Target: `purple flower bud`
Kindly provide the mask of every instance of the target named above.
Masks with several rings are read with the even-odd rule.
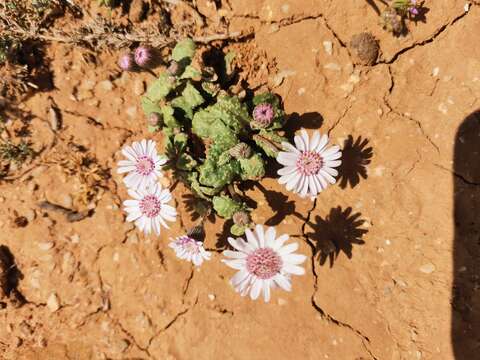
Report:
[[[140,66],[141,67],[147,67],[151,64],[153,56],[153,52],[152,49],[146,46],[139,46],[135,51],[134,57],[136,64]]]
[[[262,128],[264,128],[268,127],[271,123],[273,119],[274,115],[274,110],[272,105],[268,103],[263,103],[256,106],[253,111],[253,118],[256,125]]]
[[[410,9],[409,7],[409,12],[413,15],[418,15],[419,13],[418,9],[415,7],[411,7]]]
[[[125,71],[131,71],[134,69],[135,65],[134,60],[132,54],[129,53],[125,53],[121,55],[118,61],[118,64],[121,69]]]

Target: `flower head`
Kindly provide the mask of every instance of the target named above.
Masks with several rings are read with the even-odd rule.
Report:
[[[132,54],[128,53],[124,53],[119,57],[118,64],[121,69],[125,71],[132,71],[135,67],[134,59],[133,58]]]
[[[127,173],[129,174],[124,178],[124,182],[129,188],[138,189],[154,184],[158,178],[162,176],[161,171],[161,166],[166,163],[167,160],[159,157],[156,150],[156,142],[151,140],[145,140],[145,139],[138,142],[133,142],[132,146],[126,146],[122,149],[122,153],[128,160],[119,160],[117,172],[120,174]]]
[[[153,53],[152,49],[146,46],[139,46],[135,51],[134,55],[135,63],[141,67],[147,67],[151,64],[153,57]]]
[[[410,6],[408,9],[409,13],[415,16],[419,14],[418,5],[418,4],[417,0],[410,0]]]
[[[206,251],[203,246],[202,242],[195,239],[187,234],[188,235],[183,235],[171,241],[169,245],[175,252],[177,257],[191,262],[196,266],[200,266],[204,260],[210,260],[211,256],[211,253]]]
[[[175,221],[177,213],[175,208],[167,204],[172,198],[171,194],[168,189],[163,189],[157,183],[152,186],[135,190],[130,188],[127,193],[134,199],[124,200],[124,209],[128,215],[126,220],[130,222],[134,222],[137,227],[147,235],[153,231],[160,236],[161,226],[169,228],[165,220],[172,222]]]
[[[277,172],[281,176],[278,180],[280,184],[285,184],[287,190],[296,192],[302,197],[309,196],[313,198],[326,188],[330,184],[335,184],[338,172],[335,168],[341,164],[341,152],[339,146],[335,146],[327,147],[328,139],[327,135],[321,136],[317,130],[311,139],[309,137],[306,131],[302,128],[301,135],[296,135],[294,139],[296,147],[283,141],[282,145],[285,151],[279,152],[277,156],[277,161],[285,166]]]
[[[251,299],[256,300],[262,291],[265,303],[270,300],[270,296],[271,288],[278,286],[286,291],[291,291],[291,283],[290,279],[291,275],[303,275],[305,272],[304,268],[299,265],[305,261],[306,256],[300,254],[294,253],[298,248],[298,243],[292,243],[284,246],[284,243],[290,238],[286,234],[276,237],[276,232],[274,227],[269,227],[265,232],[263,226],[257,225],[255,229],[255,233],[248,229],[245,230],[247,240],[240,238],[235,239],[228,238],[229,244],[238,251],[225,250],[223,253],[228,259],[221,260],[228,266],[238,270],[231,282],[237,292],[243,296],[250,294]]]
[[[272,105],[268,103],[261,103],[254,108],[253,113],[253,118],[256,125],[261,128],[265,128],[269,126],[271,123],[273,119],[274,115],[274,110]]]

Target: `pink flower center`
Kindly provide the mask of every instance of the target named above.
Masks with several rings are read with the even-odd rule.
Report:
[[[136,169],[137,173],[138,173],[143,176],[147,176],[151,174],[153,171],[155,167],[154,161],[149,157],[145,155],[141,155],[137,160]]]
[[[274,113],[272,105],[267,103],[257,105],[254,109],[253,114],[254,120],[261,124],[261,125],[266,127],[267,126],[271,123],[272,119],[273,119]]]
[[[270,248],[259,248],[253,252],[248,255],[247,260],[247,271],[261,279],[269,279],[278,274],[281,269],[282,265],[282,261],[279,255],[275,251]]]
[[[150,218],[156,217],[160,212],[161,208],[161,203],[158,198],[154,195],[146,195],[140,202],[139,206],[141,213]]]
[[[195,254],[199,253],[199,248],[195,240],[187,236],[183,236],[176,240],[177,245],[181,247],[191,254]]]
[[[323,166],[323,159],[320,154],[312,151],[303,151],[298,158],[296,164],[298,171],[303,175],[308,175],[306,176],[317,174]]]

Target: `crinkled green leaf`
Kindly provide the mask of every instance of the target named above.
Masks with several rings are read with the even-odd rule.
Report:
[[[168,74],[164,73],[160,75],[158,79],[153,82],[149,87],[145,95],[145,97],[149,99],[153,104],[165,98],[177,85],[175,79]]]
[[[194,42],[192,39],[188,38],[177,43],[175,47],[172,52],[172,59],[178,62],[182,61],[184,59],[190,59],[194,57],[196,47]]]
[[[240,159],[238,160],[240,164],[241,171],[240,175],[241,175],[242,180],[258,180],[264,177],[265,173],[265,163],[262,158],[259,154],[254,154],[253,156],[247,159]]]
[[[220,196],[215,196],[213,199],[213,207],[216,212],[220,216],[224,218],[229,219],[237,212],[244,209],[243,204],[234,200],[228,196],[222,195]]]
[[[182,93],[182,95],[176,98],[171,101],[171,106],[182,109],[185,113],[187,118],[192,119],[193,117],[193,109],[205,102],[199,91],[191,84],[188,82],[185,88]]]
[[[245,231],[248,227],[249,226],[242,226],[235,224],[233,224],[230,229],[231,234],[235,236],[240,236],[244,235]]]
[[[176,164],[177,168],[182,170],[186,170],[188,171],[193,169],[196,168],[197,164],[196,160],[191,157],[190,155],[184,153],[179,156],[179,157]]]
[[[170,128],[177,128],[181,127],[181,125],[176,119],[174,116],[174,111],[173,107],[168,105],[165,105],[161,107],[161,113],[162,113],[165,126],[169,127]]]
[[[197,70],[197,69],[190,65],[188,65],[180,77],[180,79],[189,79],[200,80],[202,76],[202,75],[201,71]]]
[[[201,86],[204,91],[213,97],[214,96],[220,91],[220,87],[218,84],[209,82],[202,82]]]
[[[203,164],[198,168],[200,176],[198,181],[203,185],[215,188],[222,188],[226,185],[230,184],[238,173],[240,172],[240,167],[237,161],[232,161],[222,165],[219,164],[219,158],[224,151],[222,143],[215,142],[209,149],[207,158]]]
[[[161,113],[161,109],[157,102],[153,101],[149,98],[145,96],[144,95],[141,99],[141,105],[144,112],[147,117],[149,115],[154,112]]]
[[[289,141],[285,138],[272,131],[266,131],[262,130],[259,134],[252,136],[257,145],[264,151],[267,156],[275,158],[280,150],[282,142],[287,142]]]

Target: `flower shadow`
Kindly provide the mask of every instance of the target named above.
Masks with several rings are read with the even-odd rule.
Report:
[[[314,244],[314,256],[318,256],[320,265],[324,265],[328,261],[331,268],[335,261],[342,252],[350,259],[353,257],[353,245],[362,245],[366,242],[361,238],[369,231],[360,227],[366,222],[361,217],[361,213],[353,213],[351,206],[344,210],[339,206],[331,210],[324,220],[319,216],[315,216],[315,224],[308,222],[313,231],[305,234]]]
[[[342,163],[338,169],[339,173],[339,186],[344,190],[348,185],[352,188],[359,184],[361,178],[365,179],[368,177],[367,172],[367,165],[369,165],[373,156],[373,151],[372,147],[368,146],[369,141],[368,139],[364,139],[360,136],[354,141],[353,136],[349,135],[343,146],[342,155]]]
[[[296,131],[300,130],[301,128],[310,129],[319,129],[322,125],[324,121],[323,117],[320,113],[316,112],[311,112],[305,113],[301,115],[295,112],[289,115],[288,114],[288,119],[286,124],[284,128],[286,134],[294,135]]]

